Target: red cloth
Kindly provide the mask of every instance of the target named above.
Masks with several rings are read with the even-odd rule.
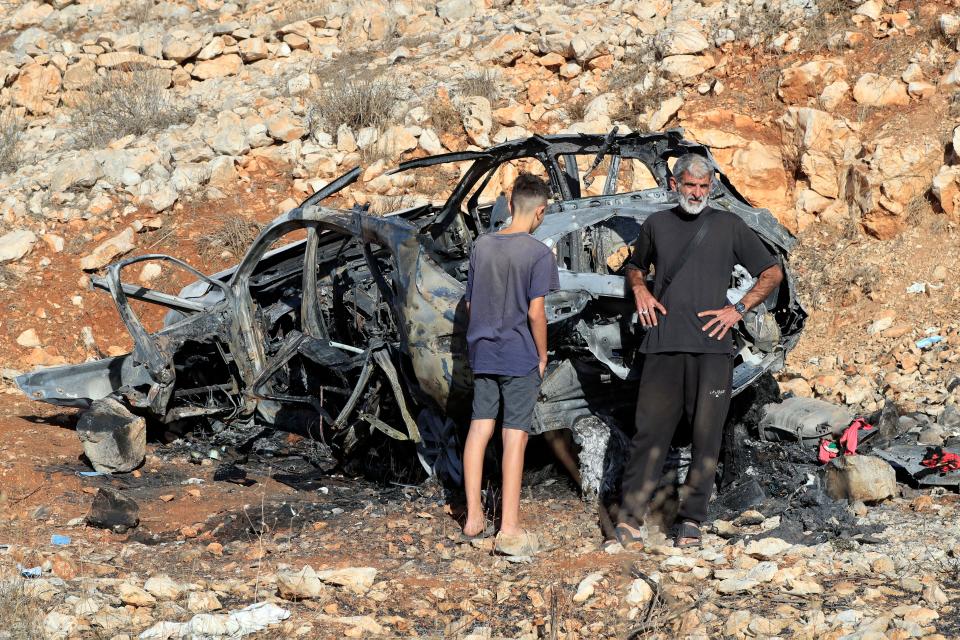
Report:
[[[929,468],[935,469],[941,473],[960,470],[960,455],[945,451],[940,447],[930,447],[927,450],[923,459],[920,464]]]
[[[868,423],[862,418],[856,418],[845,430],[841,436],[840,440],[840,444],[844,449],[844,455],[855,455],[858,443],[858,432],[861,430],[868,431],[873,429],[874,427]]]
[[[835,443],[828,439],[821,439],[818,454],[818,459],[820,463],[825,464],[839,455],[839,451]]]

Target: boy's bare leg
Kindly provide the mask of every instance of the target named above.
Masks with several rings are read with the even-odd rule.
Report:
[[[500,532],[505,535],[513,535],[521,533],[519,511],[520,495],[525,449],[528,438],[528,433],[524,430],[506,427],[502,429],[503,443],[502,474],[502,516]]]
[[[481,498],[482,475],[485,452],[488,443],[494,431],[496,423],[495,419],[472,420],[465,445],[463,458],[464,472],[464,484],[467,502],[467,517],[463,529],[464,534],[471,536],[481,533],[485,527],[485,520]]]

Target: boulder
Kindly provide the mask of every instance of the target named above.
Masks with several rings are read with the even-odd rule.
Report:
[[[477,9],[472,0],[440,0],[436,5],[436,11],[438,16],[446,22],[454,22],[471,18],[476,13]]]
[[[135,248],[134,233],[132,228],[128,227],[118,235],[106,240],[99,245],[89,254],[80,260],[80,268],[87,271],[98,269],[108,264],[118,257],[127,253]]]
[[[279,113],[267,121],[267,126],[268,134],[274,139],[284,143],[299,139],[303,137],[308,133],[307,128],[302,119],[288,111],[284,110]]]
[[[62,83],[61,75],[58,69],[52,65],[44,65],[33,63],[23,67],[11,88],[10,94],[13,105],[23,107],[32,114],[37,115],[49,113],[54,109],[58,101],[56,95],[60,91]]]
[[[325,594],[327,588],[311,566],[307,565],[298,572],[277,572],[277,586],[281,597],[290,600],[319,597]]]
[[[960,165],[945,165],[940,167],[939,171],[933,180],[931,189],[932,193],[939,203],[942,210],[948,215],[954,215],[960,212]]]
[[[19,260],[28,254],[36,242],[37,238],[33,231],[23,229],[9,232],[0,237],[0,264]]]
[[[269,49],[266,42],[261,38],[250,38],[239,42],[238,47],[239,54],[244,63],[250,63],[265,59],[269,56]]]
[[[854,99],[860,104],[877,107],[900,106],[908,105],[910,101],[906,86],[898,79],[871,73],[867,73],[862,75],[855,85],[853,91]]]
[[[417,138],[406,128],[400,125],[396,125],[388,128],[379,138],[376,144],[376,148],[386,157],[395,158],[408,151],[411,151],[417,147],[418,143]]]
[[[243,62],[240,56],[236,54],[227,54],[212,59],[199,62],[194,66],[190,74],[194,78],[200,80],[205,80],[234,75],[238,74],[243,66]]]
[[[698,54],[710,48],[710,44],[703,32],[701,24],[693,20],[686,20],[673,24],[656,35],[654,42],[656,47],[662,57],[679,55]]]
[[[146,450],[146,428],[144,418],[133,415],[121,404],[110,397],[93,401],[90,409],[82,414],[76,429],[86,456],[96,470],[104,473],[129,472],[136,468],[143,462]]]
[[[526,35],[519,33],[505,33],[496,37],[489,43],[475,52],[474,57],[477,62],[484,63],[493,63],[505,66],[509,65],[521,55],[526,48]]]
[[[492,127],[492,113],[489,100],[481,96],[469,96],[467,97],[457,97],[453,103],[460,114],[463,126],[472,144],[483,147],[490,146],[489,134]]]
[[[51,192],[56,193],[63,192],[73,188],[82,187],[88,188],[93,186],[103,175],[101,167],[92,154],[88,152],[83,152],[71,158],[62,161],[55,166],[51,174],[49,187]]]
[[[845,79],[847,75],[847,69],[842,59],[824,59],[793,66],[783,70],[778,81],[777,94],[782,100],[788,104],[806,103],[807,99],[817,97],[827,85]]]
[[[662,102],[659,107],[651,116],[649,120],[648,125],[650,131],[660,131],[677,113],[682,108],[684,101],[682,96],[674,96]]]
[[[175,601],[187,590],[187,587],[176,582],[168,576],[164,574],[158,574],[148,579],[144,585],[144,590],[152,595],[159,600]]]
[[[661,72],[666,79],[676,81],[682,81],[692,79],[701,75],[708,70],[716,66],[716,60],[709,54],[703,55],[675,55],[664,58],[661,62]]]
[[[163,58],[174,61],[181,64],[197,56],[203,45],[203,38],[202,34],[196,32],[176,29],[165,34],[162,39],[161,44]]]
[[[838,80],[823,88],[823,90],[820,94],[819,99],[820,106],[829,111],[835,110],[842,102],[850,92],[850,85],[844,80]]]
[[[825,485],[829,495],[835,499],[845,499],[850,501],[875,502],[897,495],[896,473],[889,463],[876,457],[867,455],[841,456],[832,460],[825,467]]]

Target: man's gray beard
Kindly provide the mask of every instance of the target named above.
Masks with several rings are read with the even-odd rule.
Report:
[[[700,214],[707,204],[707,198],[705,198],[698,203],[694,204],[685,196],[678,193],[679,197],[679,205],[684,212],[691,215],[696,215]]]

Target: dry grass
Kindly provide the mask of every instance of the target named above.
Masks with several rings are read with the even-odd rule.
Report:
[[[388,124],[391,112],[399,99],[392,85],[381,78],[367,79],[352,79],[342,74],[338,80],[312,94],[308,111],[308,123],[311,129],[320,128],[333,135],[341,125],[346,125],[355,131],[367,127],[383,128]]]
[[[224,251],[228,251],[237,257],[243,256],[260,231],[260,227],[257,223],[238,217],[231,217],[208,236],[208,240],[201,250],[202,255],[208,259],[218,257]]]
[[[426,108],[428,114],[434,130],[439,134],[444,133],[454,135],[459,135],[463,133],[463,128],[461,115],[449,99],[437,97],[427,103]]]
[[[575,98],[568,100],[564,109],[568,117],[569,121],[574,123],[578,122],[582,122],[586,114],[586,110],[588,102],[587,98],[584,94]]]
[[[486,98],[492,104],[497,100],[500,95],[500,78],[498,73],[491,69],[487,69],[482,72],[470,74],[466,75],[457,85],[457,94],[469,97],[478,96]]]
[[[39,640],[43,639],[42,624],[44,614],[41,603],[24,592],[24,582],[21,578],[10,581],[0,581],[0,631],[0,636],[6,640]]]
[[[173,125],[192,122],[196,114],[195,107],[178,100],[166,87],[166,75],[157,70],[141,69],[132,71],[113,71],[98,79],[87,91],[74,110],[72,120],[77,129],[77,144],[81,147],[92,147],[101,146],[126,135],[141,135],[154,130],[161,130]]]
[[[0,174],[15,172],[23,161],[22,152],[22,136],[26,124],[19,118],[14,115],[12,111],[0,112]]]

